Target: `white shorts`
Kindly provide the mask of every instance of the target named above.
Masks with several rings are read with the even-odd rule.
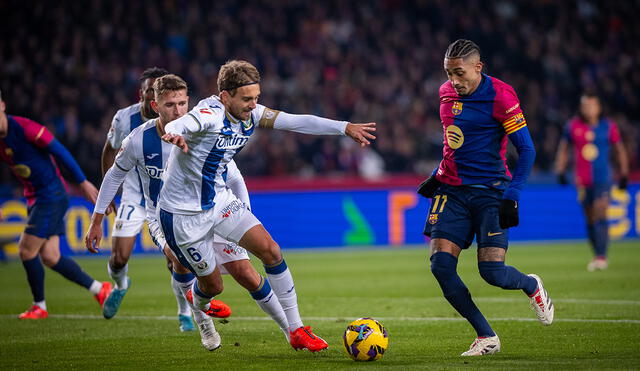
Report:
[[[140,233],[141,230],[146,219],[146,211],[145,207],[135,203],[123,202],[118,209],[114,223],[112,233],[112,237],[133,237]]]
[[[207,275],[214,271],[216,265],[239,259],[226,260],[236,255],[234,252],[224,252],[224,248],[214,248],[214,234],[225,239],[237,244],[245,233],[260,222],[242,202],[233,196],[228,203],[221,205],[217,204],[214,208],[192,215],[175,214],[159,209],[158,215],[167,243],[183,265],[199,276]],[[217,240],[215,246],[228,246],[223,241]],[[216,253],[217,250],[223,250],[223,254]]]

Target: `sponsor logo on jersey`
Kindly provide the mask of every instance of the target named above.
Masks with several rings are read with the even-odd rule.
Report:
[[[151,154],[145,157],[147,157],[147,159],[151,160],[160,154],[157,153],[153,153]]]
[[[249,138],[248,136],[244,136],[235,134],[236,135],[226,136],[228,135],[221,136],[217,139],[214,145],[215,149],[233,149],[241,147],[245,145]]]
[[[509,114],[510,113],[519,107],[519,105],[521,104],[517,103],[516,104],[507,110],[506,109],[505,114]]]
[[[591,162],[593,161],[598,157],[599,153],[597,146],[592,143],[588,143],[583,146],[583,147],[581,151],[581,154],[583,158],[587,161]]]
[[[162,179],[163,169],[153,166],[147,165],[145,167],[146,171],[149,176],[150,177],[156,179]]]
[[[5,149],[5,153],[8,157],[12,157],[14,153],[12,149],[11,148],[7,148]]]
[[[20,177],[23,178],[29,178],[32,172],[29,166],[22,164],[17,164],[12,167],[14,172]]]
[[[432,225],[436,224],[438,220],[438,215],[440,214],[430,214],[428,219],[428,223]]]
[[[231,244],[226,244],[223,250],[226,254],[231,255],[239,255],[244,254],[246,250],[243,248],[234,243],[229,243]]]
[[[238,200],[234,200],[221,211],[221,216],[222,218],[226,218],[234,214],[239,210],[245,208],[245,207],[244,203],[243,203]]]
[[[463,105],[463,103],[458,101],[454,101],[452,107],[452,112],[454,115],[458,115],[462,113]]]
[[[198,111],[203,114],[207,114],[211,115],[212,113],[210,109],[206,108],[203,108]]]
[[[464,141],[464,136],[461,130],[458,126],[454,125],[449,125],[446,130],[446,134],[447,142],[450,148],[454,149],[458,149],[463,145]]]

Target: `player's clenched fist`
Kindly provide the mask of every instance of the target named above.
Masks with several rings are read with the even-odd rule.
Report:
[[[184,138],[180,135],[167,133],[162,136],[161,139],[166,142],[173,144],[182,149],[183,152],[186,153],[188,152],[188,146]]]

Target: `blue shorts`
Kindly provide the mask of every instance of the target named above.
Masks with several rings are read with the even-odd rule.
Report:
[[[424,230],[424,234],[432,238],[441,238],[451,241],[463,249],[467,249],[476,237],[478,248],[489,247],[498,247],[508,249],[508,230],[499,227],[499,207],[502,196],[502,191],[489,188],[478,188],[467,186],[459,186],[441,185],[432,200]]]
[[[609,190],[611,185],[607,183],[599,183],[601,184],[596,184],[586,187],[578,186],[578,201],[583,207],[587,207],[592,205],[596,199],[603,197],[608,197]]]
[[[67,198],[56,201],[47,201],[45,202],[37,201],[32,206],[28,207],[28,216],[27,225],[24,232],[41,238],[48,238],[54,235],[63,235],[65,232],[64,216],[68,208],[69,203]]]

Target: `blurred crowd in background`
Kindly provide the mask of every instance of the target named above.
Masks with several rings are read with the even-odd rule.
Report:
[[[377,140],[370,149],[362,150],[345,138],[304,136],[290,133],[261,131],[236,159],[245,176],[330,176],[357,175],[372,178],[391,173],[429,174],[441,158],[442,129],[438,114],[438,87],[446,80],[442,60],[447,45],[458,38],[472,39],[481,47],[486,72],[512,85],[518,93],[538,152],[533,177],[550,174],[559,137],[567,120],[575,113],[581,91],[594,88],[601,94],[608,115],[617,121],[630,154],[632,171],[640,168],[640,76],[638,72],[640,25],[635,19],[640,12],[640,1],[448,1],[444,0],[316,1],[293,0],[231,1],[110,1],[104,0],[37,2],[10,0],[0,2],[0,12],[5,15],[0,25],[0,87],[9,114],[23,115],[46,125],[69,148],[91,180],[100,185],[100,154],[115,111],[138,101],[139,75],[145,68],[157,65],[181,76],[190,84],[191,104],[216,92],[217,69],[228,59],[246,59],[258,67],[262,75],[260,104],[293,113],[306,113],[355,122],[378,122]],[[12,176],[3,165],[1,183],[7,183]]]

